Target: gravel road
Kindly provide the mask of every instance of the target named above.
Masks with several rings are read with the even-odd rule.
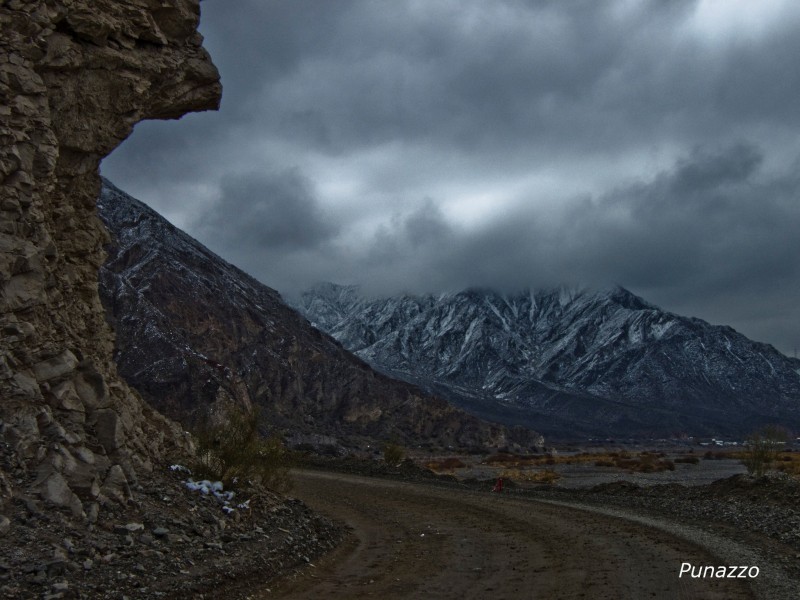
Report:
[[[758,580],[734,579],[694,579],[677,577],[682,563],[696,565],[729,565],[737,553],[733,542],[720,550],[718,543],[651,520],[632,520],[621,513],[467,490],[341,474],[306,471],[297,474],[294,495],[322,513],[347,523],[353,530],[346,542],[320,562],[278,581],[253,598],[345,598],[574,599],[668,598],[673,599],[732,599],[760,597],[765,589]],[[758,565],[763,573],[767,565]]]

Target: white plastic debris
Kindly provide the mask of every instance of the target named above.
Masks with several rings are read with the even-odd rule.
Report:
[[[206,495],[212,495],[223,504],[222,509],[228,514],[234,510],[230,505],[235,496],[235,492],[231,491],[224,491],[224,487],[222,481],[213,481],[207,480],[195,481],[190,478],[185,482],[185,486],[192,491],[198,491]],[[242,504],[249,508],[249,500]]]

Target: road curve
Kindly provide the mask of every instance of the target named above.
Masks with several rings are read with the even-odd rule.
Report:
[[[254,598],[287,599],[329,598],[356,599],[364,598],[501,599],[674,599],[731,600],[755,597],[747,580],[678,578],[681,562],[697,565],[725,565],[707,549],[656,528],[609,515],[503,495],[331,473],[305,471],[296,474],[293,494],[320,512],[347,523],[354,532],[341,547],[311,567],[276,582]]]

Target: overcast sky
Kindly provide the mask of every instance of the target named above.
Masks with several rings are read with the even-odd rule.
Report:
[[[439,0],[204,0],[201,30],[223,78],[222,111],[189,115],[176,122],[145,122],[103,165],[103,174],[232,262],[287,295],[321,280],[359,284],[376,293],[441,291],[479,285],[510,289],[561,284],[597,286],[620,284],[665,309],[733,327],[792,355],[800,340],[800,2],[789,0],[607,1]]]

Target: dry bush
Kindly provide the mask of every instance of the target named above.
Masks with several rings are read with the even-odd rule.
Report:
[[[787,431],[771,424],[752,434],[747,441],[747,445],[742,461],[750,474],[761,477],[770,468],[777,457],[782,446],[788,439]]]
[[[555,471],[550,469],[546,469],[534,471],[529,471],[517,469],[505,469],[499,476],[505,479],[509,479],[516,482],[521,482],[551,484],[561,478],[561,475]]]
[[[633,472],[652,473],[675,469],[675,464],[672,460],[664,458],[665,453],[643,452],[637,456],[633,456],[626,452],[613,452],[603,455],[595,455],[596,459],[594,465],[600,467],[615,467]]]
[[[674,462],[684,464],[699,464],[700,460],[697,456],[686,456],[680,457],[675,459]]]
[[[222,481],[225,487],[242,487],[252,481],[258,482],[271,489],[282,492],[288,491],[292,487],[287,473],[293,462],[293,457],[278,437],[263,438],[258,431],[258,411],[235,410],[228,413],[224,421],[214,424],[206,423],[198,428],[195,433],[197,440],[197,456],[191,468],[196,477]]]
[[[667,471],[675,471],[675,464],[672,460],[666,459],[659,459],[657,460],[651,460],[641,461],[638,467],[634,469],[640,472],[647,473],[651,473]]]
[[[640,454],[641,457],[647,456],[655,458],[664,458],[666,457],[666,453],[662,451],[656,451],[650,450],[652,451],[642,451]]]
[[[536,472],[532,480],[537,483],[552,484],[556,481],[562,477],[558,472],[550,469],[544,469]]]

